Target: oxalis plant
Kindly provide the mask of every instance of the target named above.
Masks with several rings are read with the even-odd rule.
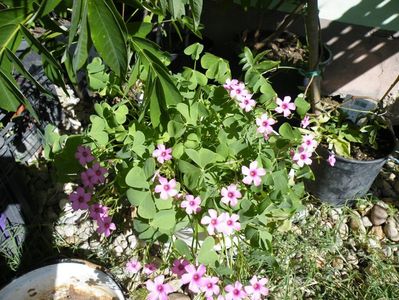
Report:
[[[301,198],[304,194],[303,179],[312,177],[309,166],[311,158],[301,153],[312,153],[316,147],[311,135],[304,134],[304,129],[289,125],[293,118],[303,118],[310,106],[300,95],[296,100],[277,96],[268,82],[250,61],[253,57],[249,50],[243,60],[246,81],[242,82],[231,78],[229,62],[210,53],[202,54],[203,46],[197,43],[188,47],[184,52],[193,58],[193,68],[186,67],[183,72],[172,76],[182,101],[158,107],[152,106],[145,91],[158,88],[157,84],[149,86],[142,82],[144,96],[137,99],[125,97],[111,105],[106,102],[95,104],[96,113],[90,117],[91,124],[85,134],[60,137],[48,129],[46,153],[54,159],[60,180],[76,182],[76,189],[69,196],[73,210],[87,210],[87,218],[91,218],[98,234],[109,240],[115,233],[132,227],[140,240],[144,242],[126,262],[126,271],[133,273],[148,291],[148,299],[167,299],[167,295],[177,288],[169,282],[177,279],[178,286],[197,298],[240,299],[259,299],[268,295],[267,270],[258,270],[251,266],[246,255],[248,249],[260,249],[266,253],[273,254],[273,232],[289,230],[291,216],[301,208]],[[198,71],[199,64],[203,71]]]

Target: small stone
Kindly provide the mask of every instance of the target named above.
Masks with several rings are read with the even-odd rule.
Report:
[[[388,215],[387,210],[380,205],[376,205],[378,204],[374,205],[370,212],[370,219],[373,225],[377,225],[375,226],[381,225],[387,221]]]
[[[363,216],[361,219],[364,227],[367,227],[365,228],[369,227],[373,226],[373,225],[370,220],[367,216]]]
[[[357,266],[359,261],[358,262],[357,256],[353,254],[349,254],[347,257],[347,259],[346,259],[348,263],[353,265],[356,266]]]
[[[339,226],[338,231],[342,239],[344,240],[348,239],[348,235],[349,231],[348,225],[345,223],[341,223]]]
[[[349,225],[350,223],[350,227],[354,232],[358,232],[360,234],[364,234],[366,233],[366,229],[362,222],[360,214],[356,211],[355,211],[351,214]]]
[[[395,182],[396,176],[394,173],[390,173],[388,177],[388,181],[393,182]],[[394,188],[395,191],[395,186],[393,186]]]
[[[334,258],[332,262],[332,266],[336,269],[338,270],[342,270],[344,266],[344,261],[340,258]]]
[[[367,215],[370,210],[371,210],[373,206],[371,204],[367,203],[364,203],[360,204],[357,208],[358,212],[363,216]]]
[[[334,208],[329,211],[329,215],[332,220],[336,222],[337,221],[338,221],[342,213],[342,209],[338,208]]]
[[[373,226],[370,231],[370,234],[375,236],[378,240],[383,240],[385,237],[382,227],[383,226]]]
[[[368,241],[368,244],[371,249],[377,249],[381,248],[381,246],[378,240],[376,240],[372,238],[371,237]]]
[[[384,227],[384,232],[387,238],[395,242],[399,241],[399,233],[397,227],[396,229],[396,224],[395,220],[391,217],[390,219],[389,217]]]
[[[385,246],[382,250],[382,251],[387,258],[388,256],[388,258],[392,256],[393,252],[391,247],[387,246]]]

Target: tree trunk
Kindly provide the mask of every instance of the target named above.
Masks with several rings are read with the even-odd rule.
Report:
[[[308,42],[309,52],[308,73],[311,79],[309,90],[310,94],[310,100],[313,113],[319,113],[321,110],[320,96],[320,92],[321,76],[320,78],[318,63],[319,65],[319,55],[320,51],[319,46],[319,36],[320,38],[319,29],[318,2],[317,0],[307,0],[306,23],[306,34]]]

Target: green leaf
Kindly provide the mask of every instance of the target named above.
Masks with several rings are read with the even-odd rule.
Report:
[[[296,106],[296,110],[302,119],[310,109],[311,107],[310,103],[309,103],[304,99],[303,94],[299,94],[301,95],[298,95],[294,102]]]
[[[227,79],[231,77],[231,73],[228,61],[209,53],[204,53],[206,54],[202,56],[201,61],[201,66],[208,71],[206,71],[206,76],[211,79],[215,79],[217,81],[221,84],[225,82],[226,80]]]
[[[88,47],[89,40],[88,37],[88,30],[87,15],[88,9],[87,0],[82,0],[83,4],[83,10],[80,25],[79,36],[75,51],[74,50],[73,59],[73,68],[76,73],[86,62],[88,57],[89,48],[88,50]]]
[[[154,227],[159,229],[162,232],[169,232],[173,229],[176,224],[176,220],[175,216],[176,212],[172,209],[168,209],[170,210],[162,210],[156,213],[153,219],[150,224]]]
[[[184,151],[184,145],[182,143],[178,143],[174,145],[173,148],[172,154],[173,158],[178,159],[183,155]]]
[[[290,124],[288,123],[284,123],[284,124],[280,126],[279,131],[280,135],[284,138],[286,139],[293,140],[295,136],[292,128]]]
[[[68,41],[68,48],[71,46],[78,29],[79,22],[81,18],[81,14],[84,6],[87,5],[87,0],[74,0],[73,2],[72,11],[71,24],[69,28]]]
[[[215,162],[223,160],[223,158],[216,153],[210,150],[205,148],[201,148],[199,151],[199,159],[201,168],[205,168],[208,165]]]
[[[23,21],[26,16],[27,12],[25,8],[21,7],[15,7],[17,8],[13,8],[0,10],[0,27],[10,24],[14,24],[16,25]],[[0,45],[4,45],[1,42]]]
[[[57,7],[61,2],[61,0],[44,0],[41,4],[37,12],[36,17],[37,18],[39,18],[47,15]]]
[[[191,259],[192,257],[192,255],[190,250],[187,244],[181,240],[177,239],[176,239],[174,243],[174,246],[178,253],[183,257],[188,258],[186,259]]]
[[[145,199],[152,196],[150,191],[141,191],[130,188],[129,188],[126,193],[128,199],[130,203],[134,206],[139,206],[141,202]]]
[[[138,37],[145,38],[151,31],[153,27],[152,23],[146,22],[131,22],[133,23],[128,23],[127,26],[128,33],[133,36]]]
[[[176,138],[176,139],[183,135],[186,129],[185,125],[182,123],[172,120],[170,121],[169,122],[167,127],[168,129],[168,134],[172,137]]]
[[[191,56],[192,59],[194,60],[198,60],[204,48],[205,47],[201,44],[199,43],[195,43],[191,45],[184,49],[184,54]]]
[[[202,10],[203,4],[203,0],[189,0],[190,7],[191,9],[192,15],[194,22],[194,27],[196,31],[199,27],[200,21]]]
[[[150,191],[139,191],[131,188],[127,190],[127,194],[126,194],[129,201],[132,205],[138,207],[138,213],[140,217],[147,219],[153,219],[156,213],[156,209],[155,205],[154,200]]]
[[[272,173],[272,176],[274,184],[273,186],[275,190],[282,192],[284,194],[288,192],[288,177],[285,169],[281,169],[283,170],[279,170]]]
[[[160,124],[161,114],[161,109],[160,105],[162,100],[163,99],[159,98],[159,93],[157,92],[160,88],[159,86],[160,84],[158,80],[155,80],[154,83],[151,94],[150,95],[150,117],[152,126],[155,128]]]
[[[24,97],[19,90],[7,77],[0,69],[0,108],[10,112],[15,112],[18,108],[20,104],[21,104]]]
[[[211,237],[207,237],[204,241],[199,251],[198,256],[198,262],[207,266],[212,266],[214,267],[216,262],[217,260],[218,262],[219,258],[214,249],[215,243],[214,239]]]
[[[191,160],[195,162],[198,166],[202,167],[201,161],[200,157],[199,152],[193,149],[186,149],[185,151],[188,156],[189,156]]]
[[[130,170],[126,176],[125,181],[128,186],[136,188],[144,188],[148,190],[149,186],[145,173],[143,169],[137,166],[135,166]]]
[[[173,206],[173,200],[171,199],[165,200],[157,198],[156,200],[155,198],[155,204],[158,210],[160,210],[171,209]]]
[[[89,84],[90,89],[95,90],[99,90],[105,88],[109,82],[109,74],[108,74],[103,70],[105,70],[105,66],[102,62],[101,58],[97,57],[95,57],[90,64],[87,65],[88,76]]]
[[[174,19],[178,19],[182,16],[185,15],[185,11],[184,2],[181,0],[168,0],[169,6],[169,10],[171,14]]]
[[[152,178],[155,172],[156,166],[155,159],[151,157],[147,159],[144,164],[144,173],[147,179],[148,179]]]
[[[119,77],[123,78],[127,69],[127,60],[128,58],[126,40],[126,36],[121,27],[116,16],[115,16],[113,11],[108,4],[106,0],[88,0],[88,21],[90,28],[91,37],[94,45],[104,60]]]

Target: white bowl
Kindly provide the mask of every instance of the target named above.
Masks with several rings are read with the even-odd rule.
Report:
[[[102,271],[98,266],[88,262],[74,260],[53,264],[32,271],[14,280],[0,291],[0,300],[43,300],[47,299],[60,300],[72,299],[79,300],[125,300],[123,293],[118,285],[109,275]]]

